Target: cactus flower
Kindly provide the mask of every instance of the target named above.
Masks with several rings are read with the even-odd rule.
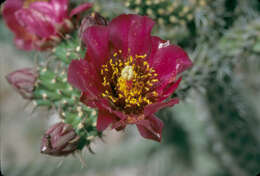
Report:
[[[25,50],[45,50],[53,47],[59,42],[61,37],[66,33],[70,32],[73,28],[72,17],[73,16],[82,12],[92,7],[92,4],[88,3],[85,3],[73,9],[69,12],[68,8],[69,4],[68,0],[7,0],[3,8],[3,17],[7,25],[10,29],[15,35],[15,43],[18,48]]]
[[[159,109],[172,106],[178,102],[177,98],[169,99],[178,86],[181,80],[177,75],[191,66],[192,63],[185,51],[176,45],[172,45],[156,36],[151,36],[151,31],[154,25],[154,21],[145,16],[133,15],[122,15],[112,20],[107,26],[93,26],[88,28],[84,34],[84,38],[88,49],[84,59],[71,61],[68,71],[68,82],[83,92],[80,100],[88,106],[98,109],[97,129],[101,131],[105,129],[112,123],[112,128],[119,130],[123,129],[129,124],[135,124],[143,137],[157,141],[161,141],[163,122],[153,114],[159,110]]]
[[[79,140],[79,138],[70,124],[62,123],[64,122],[59,122],[50,127],[45,133],[42,139],[41,149],[41,153],[50,155],[55,156],[64,156],[73,153],[77,148]]]
[[[28,99],[32,99],[33,97],[33,92],[38,75],[37,74],[36,70],[32,68],[24,68],[26,69],[17,70],[11,73],[6,76],[7,81],[21,94],[23,98]]]

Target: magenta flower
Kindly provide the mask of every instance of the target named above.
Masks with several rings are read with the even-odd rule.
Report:
[[[7,81],[18,91],[23,98],[28,99],[32,99],[33,97],[33,92],[38,75],[36,70],[32,68],[25,68],[23,69],[17,70],[13,72],[8,74],[6,77]]]
[[[69,3],[68,0],[7,0],[3,8],[3,17],[7,25],[12,31],[15,35],[15,43],[18,48],[25,50],[45,50],[53,47],[60,41],[60,37],[65,33],[70,32],[73,28],[73,24],[71,20],[71,17],[88,9],[92,7],[92,4],[88,3],[85,3],[74,9],[69,13],[68,8]]]
[[[177,75],[191,66],[192,64],[188,56],[184,50],[177,46],[168,44],[169,42],[164,41],[157,37],[150,34],[153,27],[154,23],[150,18],[144,16],[132,15],[121,15],[113,20],[106,26],[91,26],[84,34],[84,38],[88,49],[86,53],[85,59],[77,60],[72,61],[69,67],[68,74],[68,81],[74,86],[82,91],[81,101],[88,106],[99,109],[97,124],[97,128],[100,132],[105,129],[112,123],[112,128],[119,130],[124,129],[127,124],[136,124],[141,135],[145,138],[160,141],[163,126],[163,122],[154,115],[160,108],[173,106],[179,100],[175,98],[166,100],[176,89],[182,79],[177,79]]]

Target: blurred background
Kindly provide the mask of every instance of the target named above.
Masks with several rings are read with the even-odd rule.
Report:
[[[123,133],[109,130],[105,131],[103,141],[97,138],[91,145],[96,154],[90,154],[87,150],[67,157],[52,157],[40,154],[40,144],[43,133],[57,116],[54,112],[41,108],[34,111],[32,103],[23,99],[10,86],[5,79],[5,75],[17,69],[33,66],[35,54],[17,50],[13,44],[13,34],[7,29],[0,15],[0,56],[1,60],[0,77],[1,148],[1,169],[4,175],[11,176],[131,176],[253,176],[260,172],[260,50],[260,2],[256,0],[220,0],[216,1],[198,0],[130,0],[123,1],[115,0],[97,0],[93,9],[109,19],[123,13],[136,13],[150,16],[158,23],[152,33],[183,47],[189,54],[194,63],[193,68],[183,74],[183,80],[175,95],[181,98],[181,102],[173,108],[164,109],[156,114],[165,122],[161,144],[141,138],[134,126],[128,127]],[[79,0],[75,3],[84,2]]]

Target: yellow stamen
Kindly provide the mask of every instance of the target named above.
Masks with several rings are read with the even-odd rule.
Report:
[[[102,65],[101,74],[103,78],[103,82],[102,83],[106,90],[103,92],[102,96],[107,98],[113,103],[121,108],[128,113],[135,111],[140,111],[137,109],[142,109],[145,105],[150,104],[155,101],[155,97],[159,95],[155,91],[149,92],[153,90],[154,83],[158,82],[157,75],[154,69],[150,67],[148,61],[136,62],[138,57],[143,59],[148,56],[146,54],[142,55],[136,55],[135,58],[131,55],[124,61],[120,54],[123,51],[119,50],[113,54],[114,58],[109,60],[107,64]],[[114,57],[119,56],[116,58]]]
[[[147,57],[147,55],[145,54],[143,55],[137,55],[134,57],[139,58],[143,59]]]

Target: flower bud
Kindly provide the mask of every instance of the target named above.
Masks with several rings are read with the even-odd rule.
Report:
[[[28,99],[32,99],[33,97],[33,92],[38,75],[37,76],[37,71],[33,68],[24,68],[26,69],[17,70],[11,73],[6,76],[7,81],[14,87],[15,87],[17,91],[21,94],[23,98]]]
[[[81,23],[81,25],[79,31],[79,37],[81,38],[83,37],[83,33],[85,32],[87,28],[92,26],[95,25],[104,25],[106,26],[108,22],[107,21],[104,17],[99,14],[99,13],[94,12],[84,18]]]
[[[41,153],[50,155],[55,156],[64,156],[74,152],[77,148],[80,137],[76,134],[73,128],[70,124],[62,123],[64,122],[61,122],[54,124],[51,128],[46,131],[42,139],[41,149]]]

